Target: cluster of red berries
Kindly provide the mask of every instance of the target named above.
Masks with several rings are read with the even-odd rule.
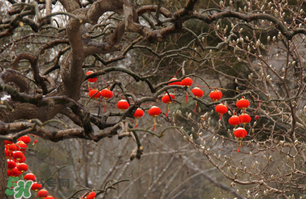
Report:
[[[245,114],[245,110],[249,105],[249,101],[242,97],[236,104],[237,108],[242,109],[243,113],[239,116],[235,114],[230,118],[228,122],[232,125],[236,127],[242,123],[243,127],[239,127],[234,130],[234,136],[240,139],[246,137],[247,133],[245,129],[245,125],[251,121],[251,117],[246,113]],[[106,88],[100,91],[96,89],[90,89],[88,93],[90,97],[97,98],[101,97],[105,98],[105,105],[107,100],[113,96],[113,92]],[[172,77],[168,85],[177,85],[189,87],[193,84],[193,81],[189,76],[180,81],[176,77]],[[168,116],[169,110],[169,106],[175,99],[175,94],[166,93],[161,98],[163,103],[167,104],[167,108],[166,117]],[[153,106],[148,111],[149,115],[154,117],[154,121],[153,130],[154,132],[156,121],[156,117],[162,112],[158,106]],[[214,89],[209,95],[213,102],[220,100],[223,96],[222,92],[218,89]],[[215,106],[215,111],[220,114],[220,120],[224,114],[228,112],[228,109],[226,105],[222,103]],[[124,98],[117,103],[117,107],[122,110],[125,110],[129,108],[129,104]],[[204,93],[199,87],[194,87],[191,91],[196,98],[202,97]],[[136,122],[135,129],[138,124],[138,119],[143,116],[144,113],[142,109],[139,108],[135,111],[134,116],[136,118]],[[91,82],[96,82],[98,78],[89,78],[88,81]],[[195,101],[195,107],[194,112],[196,112],[197,105],[197,101]],[[188,102],[188,91],[186,94],[186,102]],[[93,73],[91,70],[86,73],[88,75]]]
[[[24,172],[28,171],[28,167],[26,163],[25,162],[26,159],[24,153],[27,149],[27,145],[30,143],[31,139],[29,136],[25,135],[19,138],[17,143],[15,143],[11,141],[5,140],[5,153],[7,160],[8,169],[7,171],[7,175],[11,177],[18,177],[22,179],[22,176]],[[42,185],[36,182],[36,178],[34,174],[30,172],[23,176],[24,181],[28,181],[30,180],[34,182],[31,186],[31,190],[35,191],[35,195],[37,194],[38,197],[45,199],[54,199],[54,197],[49,194],[47,190],[43,189],[42,190]],[[37,142],[36,138],[33,144]],[[17,181],[16,181],[12,183],[17,183]]]
[[[230,117],[228,121],[229,124],[235,127],[234,130],[234,136],[239,139],[240,139],[240,141],[245,137],[247,136],[247,132],[245,129],[245,125],[250,122],[251,122],[251,117],[247,114],[245,110],[249,107],[250,104],[248,100],[243,97],[235,103],[237,108],[242,110],[244,112],[239,116],[235,114]],[[223,114],[225,114],[228,110],[227,106],[222,103],[220,103],[215,107],[215,111],[219,113],[220,115],[220,119],[221,119]],[[214,102],[220,100],[223,96],[221,91],[216,89],[210,93],[210,97]],[[239,152],[240,151],[241,141],[240,143],[238,151]],[[243,127],[239,127],[242,123]]]
[[[18,143],[15,143],[11,141],[5,140],[5,153],[7,161],[8,170],[7,171],[7,175],[11,177],[17,177],[26,181],[33,181],[31,188],[35,193],[35,199],[37,195],[39,198],[48,199],[54,199],[54,197],[49,194],[47,190],[42,188],[42,184],[38,183],[34,174],[30,172],[27,173],[23,176],[24,173],[28,171],[29,168],[25,162],[26,159],[24,154],[27,148],[29,143],[31,142],[31,138],[27,135],[25,135],[18,138]],[[94,199],[96,195],[94,191],[93,191],[84,197],[81,198],[83,199]],[[34,144],[38,141],[35,139],[33,143]],[[11,182],[14,183],[18,183],[16,182],[19,180]],[[12,188],[14,184],[12,184]]]

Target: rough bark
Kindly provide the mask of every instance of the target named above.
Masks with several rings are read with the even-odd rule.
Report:
[[[4,198],[5,192],[7,185],[7,172],[6,174],[7,168],[7,164],[6,157],[4,151],[5,149],[4,140],[0,140],[0,180],[0,194],[1,198]]]

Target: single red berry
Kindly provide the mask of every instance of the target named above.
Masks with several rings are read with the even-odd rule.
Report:
[[[139,118],[143,116],[144,115],[144,111],[140,108],[137,108],[134,114],[135,119],[136,118]]]
[[[113,92],[107,88],[102,90],[101,89],[100,95],[104,98],[108,99],[112,98],[113,94]]]
[[[125,110],[129,108],[129,102],[128,104],[127,100],[123,99],[117,102],[117,108],[122,109],[120,110]]]
[[[159,115],[161,113],[161,109],[160,108],[156,106],[152,106],[149,110],[148,112],[150,116],[155,116],[155,117]]]
[[[177,82],[168,83],[168,85],[181,85],[181,83],[182,82],[178,81],[175,80],[177,80],[176,76],[175,78],[174,76],[173,78],[168,81],[175,81]]]
[[[11,176],[15,177],[19,177],[21,174],[21,173],[17,167],[16,167],[12,169],[11,172]]]
[[[47,190],[43,189],[42,189],[38,191],[37,196],[43,198],[47,197],[49,193],[48,192]]]
[[[19,161],[20,160],[24,157],[24,156],[23,152],[19,151],[14,151],[13,153],[13,157],[18,163]]]
[[[42,185],[36,182],[34,182],[31,187],[31,191],[32,190],[36,192],[39,191],[42,187]]]
[[[245,137],[246,137],[247,133],[247,132],[244,128],[238,127],[240,128],[235,129],[234,134],[234,136],[241,139]]]
[[[8,170],[11,170],[16,167],[16,162],[12,160],[9,160],[8,158],[7,162],[8,166]]]
[[[22,135],[19,139],[18,137],[18,141],[22,141],[26,144],[30,143],[31,139],[29,136],[25,135],[23,137]]]
[[[12,175],[12,171],[11,170],[7,170],[7,176],[14,177]]]
[[[5,149],[5,154],[7,159],[10,159],[12,156],[13,152],[12,152],[7,149]]]
[[[15,151],[19,148],[13,143],[9,145],[8,148],[9,151]]]
[[[95,77],[93,78],[88,78],[88,81],[91,82],[96,82],[97,80],[97,78]],[[90,71],[86,72],[86,75],[89,75],[93,73],[93,71]]]
[[[21,163],[17,165],[18,170],[22,173],[28,170],[28,168],[27,164],[23,163]]]
[[[240,123],[239,117],[236,115],[234,115],[230,117],[228,121],[230,125],[234,126],[238,126]]]
[[[192,85],[193,81],[191,78],[187,77],[185,78],[181,81],[181,85],[183,86],[187,86],[188,87]]]
[[[221,99],[223,95],[221,91],[216,89],[213,91],[211,91],[210,96],[210,97],[213,101],[213,102],[217,101]]]
[[[215,108],[215,111],[220,114],[225,114],[228,110],[226,106],[223,104],[222,103],[218,104]]]
[[[241,99],[236,102],[236,104],[237,108],[242,109],[246,109],[249,105],[250,104],[248,100],[243,97]]]
[[[86,197],[86,199],[95,199],[96,193],[93,191],[89,193]]]
[[[239,116],[240,123],[245,124],[249,123],[250,121],[251,123],[251,118],[248,114],[244,113]]]
[[[196,87],[192,89],[191,92],[197,97],[202,97],[204,93],[199,87]]]
[[[18,148],[17,149],[21,151],[25,151],[27,149],[27,145],[22,141],[18,141],[16,144]]]
[[[24,177],[24,179],[28,181],[29,180],[35,181],[35,175],[32,173],[27,173]]]
[[[8,140],[4,140],[5,144],[5,145],[10,146],[8,145],[15,143],[13,142]]]
[[[95,89],[93,89],[88,92],[89,97],[95,98],[99,98],[100,97],[100,93],[99,90]]]
[[[171,103],[173,99],[174,101],[175,97],[173,94],[171,94],[167,95],[169,94],[165,94],[162,98],[163,103]],[[170,98],[171,96],[171,100]]]
[[[215,108],[215,111],[220,114],[220,121],[223,115],[224,114],[228,111],[227,107],[223,104],[222,103],[218,104]]]
[[[22,158],[18,160],[14,158],[13,160],[18,163],[22,163],[25,162],[26,159],[24,155]]]

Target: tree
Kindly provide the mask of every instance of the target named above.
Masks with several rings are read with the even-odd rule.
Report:
[[[47,0],[28,3],[11,0],[2,3],[1,9],[9,14],[0,19],[1,57],[0,90],[1,94],[0,129],[1,134],[0,151],[4,151],[4,140],[16,141],[21,135],[30,134],[55,142],[67,139],[76,138],[98,142],[103,139],[113,137],[132,137],[136,143],[136,148],[131,151],[130,159],[141,158],[143,147],[139,134],[145,132],[160,138],[167,132],[178,132],[226,178],[230,181],[231,188],[206,176],[211,182],[241,198],[267,195],[288,198],[292,195],[302,197],[305,189],[304,151],[305,111],[303,99],[305,95],[304,61],[305,9],[306,5],[304,1],[255,1],[245,2],[203,1],[188,0],[183,2],[169,1],[134,2],[130,0],[109,1],[101,0],[84,2],[65,0],[55,1]],[[153,118],[140,127],[134,128],[134,114],[137,108],[141,108],[146,112],[153,105],[162,106],[161,96],[170,96],[171,91],[176,99],[170,99],[170,116],[163,109],[157,125],[154,120],[155,130],[151,129],[153,122]],[[229,115],[225,111],[221,117],[213,111],[220,103],[233,115],[251,115],[251,122],[239,125],[248,132],[244,139],[235,139],[234,129],[228,123]],[[188,86],[172,84],[183,80],[191,76],[195,85],[206,91],[204,97],[196,97]],[[115,96],[105,100],[106,110],[95,99],[100,91],[107,88]],[[251,103],[247,109],[237,109],[236,101],[243,97]],[[129,107],[123,111],[116,110],[116,103],[121,98],[127,100]],[[224,98],[211,100],[208,93],[220,90]],[[5,154],[0,152],[1,168],[6,168]],[[0,195],[4,195],[7,182],[3,181],[0,185]],[[6,169],[2,169],[0,175],[1,179],[6,179]],[[97,77],[99,84],[88,82]],[[184,99],[185,95],[189,96],[189,104]],[[194,111],[194,100],[199,105]],[[57,18],[61,15],[66,16],[70,19]],[[85,75],[89,70],[94,70],[91,74]],[[168,81],[175,76],[178,80]],[[61,6],[63,11],[55,11]]]

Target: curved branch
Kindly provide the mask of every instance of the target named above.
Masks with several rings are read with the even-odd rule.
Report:
[[[156,5],[148,5],[140,7],[137,11],[137,15],[140,16],[144,14],[144,13],[151,12],[156,12],[158,10],[158,6]],[[164,15],[164,16],[168,18],[172,18],[172,16],[173,16],[171,12],[165,8],[161,7],[160,6],[159,12]]]
[[[37,83],[39,84],[43,91],[43,94],[47,94],[48,92],[47,87],[45,83],[43,78],[41,77],[39,73],[39,69],[37,63],[37,56],[31,54],[26,52],[18,54],[16,58],[15,58],[11,64],[11,67],[15,70],[19,69],[18,68],[18,64],[21,59],[26,59],[30,62],[33,73],[34,78]]]
[[[209,24],[220,19],[224,18],[228,18],[233,17],[231,18],[236,18],[249,22],[262,19],[263,20],[267,20],[273,22],[281,32],[288,40],[292,39],[294,35],[299,34],[305,34],[306,36],[306,29],[299,28],[291,30],[291,31],[277,18],[271,15],[262,13],[251,14],[249,15],[233,11],[225,11],[216,14],[210,15],[206,14],[202,14],[194,12],[191,16],[188,16],[188,18],[194,18],[199,19]]]
[[[30,81],[26,76],[19,72],[15,70],[11,69],[7,69],[0,73],[0,79],[2,79],[4,83],[12,82],[16,84],[20,89],[20,92],[26,92],[28,93],[30,89],[29,85]]]

